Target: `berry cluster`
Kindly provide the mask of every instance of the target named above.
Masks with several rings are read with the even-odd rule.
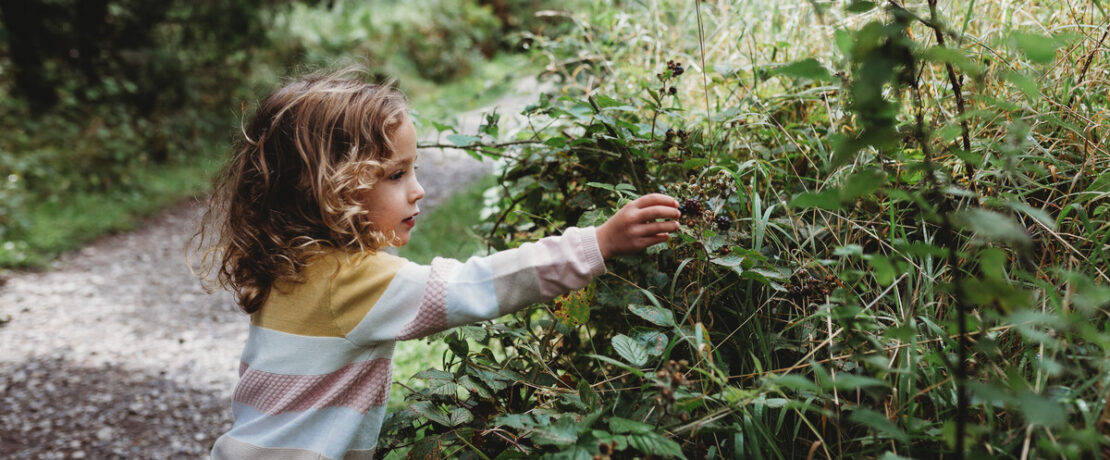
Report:
[[[685,71],[682,64],[674,61],[675,60],[668,60],[667,65],[667,70],[657,74],[657,78],[664,84],[659,90],[659,95],[667,95],[676,96],[678,91],[676,87],[667,85],[668,80],[682,75]]]
[[[689,366],[688,360],[669,360],[664,367],[656,372],[657,384],[660,394],[655,398],[656,404],[665,411],[677,401],[676,391],[688,383],[683,370]],[[684,423],[690,419],[687,413],[683,412],[678,416]]]
[[[806,270],[803,269],[792,276],[790,282],[784,286],[789,296],[792,300],[799,301],[807,304],[811,301],[815,301],[820,300],[832,293],[835,288],[842,285],[839,279],[833,273],[828,273],[819,278],[814,276]]]
[[[727,213],[722,211],[714,212],[706,203],[715,201],[719,202],[724,201],[736,191],[731,178],[728,174],[722,171],[716,175],[704,180],[692,184],[688,183],[675,184],[666,191],[673,196],[682,196],[687,197],[678,208],[682,216],[680,222],[688,227],[713,226],[719,233],[725,233],[731,230],[734,223]]]

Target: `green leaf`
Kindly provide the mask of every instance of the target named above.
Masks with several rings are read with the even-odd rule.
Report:
[[[630,446],[648,455],[655,455],[686,459],[679,444],[656,433],[647,434],[629,435],[628,442]]]
[[[846,373],[838,373],[832,384],[835,388],[842,390],[850,390],[868,387],[884,387],[888,385],[884,382],[874,378]]]
[[[473,420],[473,417],[470,411],[461,407],[455,407],[450,413],[448,419],[449,422],[452,427],[458,426],[469,422]]]
[[[796,78],[805,78],[818,81],[834,81],[831,72],[815,59],[810,58],[770,69],[766,74],[769,76],[783,75]]]
[[[1006,72],[1003,76],[1006,80],[1013,84],[1027,96],[1031,100],[1035,100],[1039,99],[1041,94],[1039,84],[1032,78],[1021,73],[1015,72]]]
[[[865,0],[854,0],[845,7],[845,11],[852,13],[863,13],[875,8],[876,4],[873,2]]]
[[[418,459],[436,460],[445,458],[443,451],[443,443],[440,436],[428,436],[416,442],[405,458]]]
[[[957,227],[974,232],[979,237],[991,241],[1003,242],[1018,245],[1026,248],[1031,246],[1031,240],[1025,229],[1016,223],[1013,219],[1000,213],[980,208],[952,212],[952,220]]]
[[[1054,38],[1037,34],[1024,32],[1015,32],[1011,37],[1014,44],[1023,54],[1031,60],[1037,63],[1046,64],[1050,63],[1055,59],[1056,51],[1062,44]]]
[[[409,407],[412,411],[424,417],[433,422],[446,426],[453,426],[444,413],[430,401],[420,401]]]
[[[838,210],[842,207],[839,198],[839,190],[833,189],[817,192],[804,192],[799,194],[792,199],[789,204],[791,207],[806,208],[818,208],[833,211]]]
[[[536,442],[540,444],[566,445],[574,443],[578,438],[578,427],[573,418],[575,414],[563,415],[556,423],[540,427],[536,427]]]
[[[451,134],[447,136],[447,140],[453,144],[457,146],[462,147],[477,143],[482,139],[479,137],[460,134]]]
[[[841,185],[838,197],[841,202],[853,200],[861,196],[868,194],[877,190],[883,185],[886,174],[880,170],[872,168],[867,168],[859,171],[851,176]]]
[[[655,325],[667,327],[672,327],[676,325],[672,310],[668,310],[652,305],[629,304],[628,308],[634,314],[642,318]]]
[[[658,331],[649,331],[636,335],[636,339],[645,349],[651,356],[661,356],[665,350],[669,340],[666,334]]]
[[[654,431],[654,427],[648,424],[619,417],[613,417],[609,418],[609,425],[611,433],[624,434],[632,433],[635,434],[642,434],[651,433]]]
[[[1067,421],[1067,413],[1065,408],[1057,402],[1032,392],[1028,391],[1023,391],[1017,395],[1018,407],[1030,424],[1051,427],[1061,427],[1065,425]]]
[[[864,257],[872,267],[872,275],[876,281],[883,286],[889,286],[895,280],[896,272],[894,266],[887,257],[875,254],[870,254]]]
[[[959,50],[938,45],[928,48],[923,54],[925,59],[935,62],[950,64],[962,71],[973,77],[982,73],[982,66],[970,59],[969,57]]]
[[[614,349],[623,359],[637,367],[642,367],[646,364],[649,357],[647,350],[639,343],[636,340],[622,334],[618,334],[612,338],[612,344]]]
[[[886,434],[895,440],[904,443],[909,441],[909,436],[901,429],[883,415],[871,410],[864,408],[856,408],[849,417],[849,420],[865,425],[879,432]]]

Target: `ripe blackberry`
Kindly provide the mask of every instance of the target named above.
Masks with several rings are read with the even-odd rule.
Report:
[[[685,208],[690,211],[691,214],[696,214],[700,213],[702,209],[701,204],[698,200],[692,199],[687,199],[684,203]]]
[[[688,215],[690,210],[689,210],[685,204],[680,204],[678,208],[680,215],[684,217]]]
[[[670,88],[669,86],[668,93],[671,95],[675,95],[677,94],[677,90],[676,87],[672,86]]]
[[[728,216],[724,215],[718,215],[715,220],[717,227],[721,232],[727,231],[731,228],[732,224],[731,220]]]

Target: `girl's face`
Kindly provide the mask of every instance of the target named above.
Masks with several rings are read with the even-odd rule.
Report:
[[[399,247],[407,244],[417,216],[420,212],[416,202],[424,197],[424,190],[418,182],[415,174],[416,146],[416,137],[413,124],[407,116],[391,137],[395,150],[392,157],[385,164],[385,175],[378,180],[367,194],[367,206],[370,211],[369,215],[373,229],[381,232],[387,237],[392,238],[392,244]]]

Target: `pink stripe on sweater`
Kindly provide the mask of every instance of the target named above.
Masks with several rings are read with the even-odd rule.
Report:
[[[399,340],[407,340],[428,335],[447,329],[446,314],[446,283],[445,275],[456,266],[461,263],[452,259],[435,258],[431,264],[431,268],[425,291],[416,315],[410,322],[403,327],[397,338]]]
[[[372,407],[385,405],[388,400],[391,378],[390,359],[376,359],[368,361],[352,363],[328,374],[318,375],[290,375],[270,373],[250,368],[245,362],[240,365],[240,382],[233,397],[234,401],[254,407],[260,411],[271,415],[286,412],[295,412],[327,407],[348,407],[364,414]]]

